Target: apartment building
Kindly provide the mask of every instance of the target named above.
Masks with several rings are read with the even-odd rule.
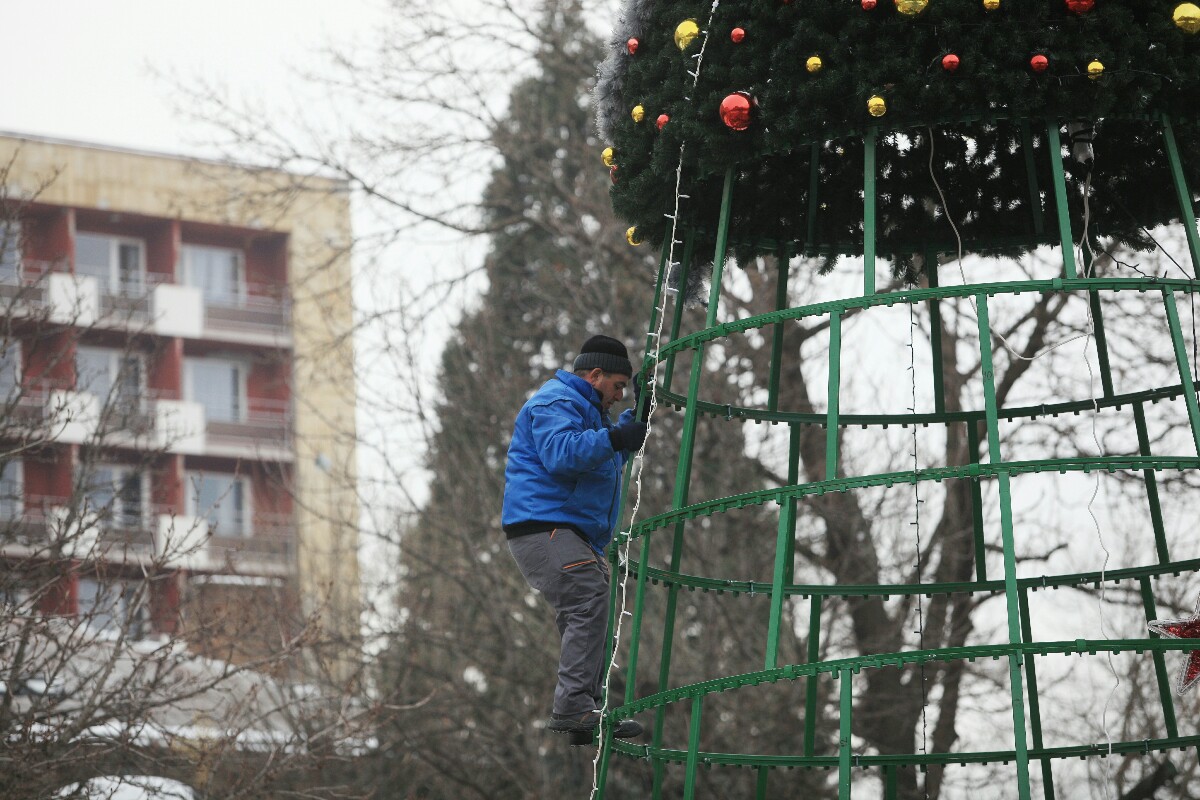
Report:
[[[314,619],[352,644],[358,625],[357,503],[354,488],[355,407],[349,253],[349,196],[340,182],[214,162],[16,135],[0,135],[5,214],[0,223],[0,401],[5,403],[0,435],[0,569],[57,557],[53,591],[41,594],[40,611],[67,616],[87,614],[96,626],[124,624],[131,635],[179,634],[195,638],[195,647],[235,659],[253,659]]]

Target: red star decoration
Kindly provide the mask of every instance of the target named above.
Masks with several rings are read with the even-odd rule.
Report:
[[[1154,620],[1148,623],[1148,629],[1166,638],[1183,639],[1200,638],[1200,609],[1196,614],[1184,619]],[[1194,650],[1189,652],[1187,660],[1180,671],[1177,687],[1177,692],[1182,695],[1194,686],[1200,679],[1200,650]],[[1200,608],[1200,600],[1197,607]]]

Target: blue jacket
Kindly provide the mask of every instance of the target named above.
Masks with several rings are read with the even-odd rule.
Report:
[[[583,535],[596,552],[602,556],[618,521],[622,469],[628,456],[624,451],[614,451],[607,430],[614,425],[601,409],[601,397],[588,382],[570,372],[560,370],[523,405],[517,416],[506,463],[502,524],[509,537],[555,526],[568,527]],[[619,417],[622,422],[633,418],[633,410],[627,410]]]

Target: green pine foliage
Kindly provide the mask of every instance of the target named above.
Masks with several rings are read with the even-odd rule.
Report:
[[[622,106],[613,132],[618,180],[611,193],[615,209],[655,244],[668,232],[681,144],[686,212],[703,227],[714,228],[724,171],[735,170],[734,245],[742,252],[858,253],[862,248],[863,133],[877,130],[878,252],[902,256],[955,242],[930,172],[930,143],[935,147],[932,168],[968,250],[1021,251],[1042,242],[1058,243],[1045,120],[1099,122],[1088,214],[1095,233],[1139,248],[1148,245],[1140,228],[1180,218],[1156,118],[1165,113],[1174,122],[1190,187],[1200,187],[1200,142],[1194,100],[1200,70],[1200,35],[1190,35],[1173,25],[1173,0],[1099,0],[1086,14],[1071,13],[1062,0],[1006,1],[989,13],[978,0],[932,0],[917,17],[901,15],[891,0],[865,11],[859,0],[812,0],[721,3],[708,25],[709,5],[695,0],[675,0],[653,4],[632,57],[620,41],[622,85],[610,101]],[[720,121],[721,99],[735,91],[747,91],[757,102],[749,130],[733,132]],[[678,22],[691,18],[707,29],[681,52],[672,38]],[[1076,204],[1084,174],[1064,146],[1063,159]],[[866,105],[873,94],[885,98],[887,113],[873,118]],[[1045,53],[1050,67],[1040,75],[1030,69],[1029,59]],[[961,61],[954,73],[942,68],[941,58],[952,51]],[[822,58],[823,69],[810,74],[805,63],[812,54]],[[646,109],[643,122],[635,123],[628,110],[639,103]],[[1097,80],[1086,73],[1092,59],[1106,67]],[[704,45],[698,86],[689,76]],[[740,45],[728,33],[738,25],[747,32]],[[659,132],[654,121],[664,112],[671,119]],[[815,168],[817,192],[809,196]]]

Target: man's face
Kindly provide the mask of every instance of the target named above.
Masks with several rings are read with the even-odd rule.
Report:
[[[621,400],[630,380],[629,376],[613,373],[607,373],[597,367],[587,375],[586,379],[597,391],[601,397],[601,407],[607,413],[613,404]]]

